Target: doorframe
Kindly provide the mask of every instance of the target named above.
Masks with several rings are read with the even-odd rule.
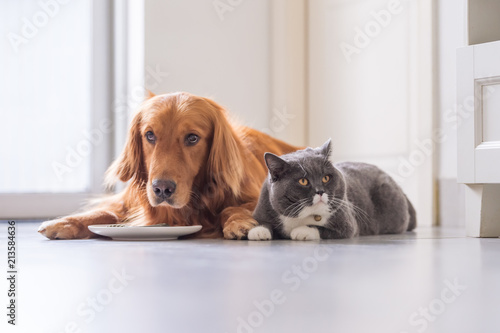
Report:
[[[416,23],[412,26],[416,33],[416,39],[417,43],[416,54],[416,72],[413,72],[417,78],[416,90],[412,94],[416,103],[417,112],[411,112],[414,115],[418,114],[418,118],[414,119],[417,123],[416,133],[415,137],[419,139],[426,138],[431,138],[434,144],[433,151],[427,160],[422,166],[418,168],[417,177],[425,181],[419,181],[418,198],[425,203],[424,208],[424,218],[430,219],[432,227],[439,224],[438,187],[438,181],[437,176],[438,172],[439,160],[437,157],[438,149],[436,141],[440,141],[440,130],[438,129],[439,107],[439,102],[437,94],[435,93],[438,80],[436,67],[437,61],[437,2],[432,0],[420,0],[416,1],[417,9],[417,13]]]

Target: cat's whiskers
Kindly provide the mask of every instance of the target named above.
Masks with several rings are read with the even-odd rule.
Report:
[[[301,210],[305,208],[305,204],[301,204],[299,205],[292,211],[290,215],[293,216],[298,215],[298,212],[299,214]]]
[[[293,216],[300,211],[305,207],[305,205],[309,199],[308,198],[304,198],[300,200],[291,205],[285,210],[283,215],[287,216],[288,215]],[[286,213],[288,209],[292,209],[291,210],[289,214],[286,214]]]
[[[286,215],[287,211],[289,210],[293,210],[295,207],[304,203],[309,199],[307,198],[303,198],[293,203],[284,210],[283,214]]]
[[[331,200],[334,204],[338,204],[340,207],[340,209],[347,213],[344,209],[351,209],[355,216],[359,217],[361,221],[365,223],[369,223],[370,219],[368,214],[362,209],[351,202],[335,197],[334,196]]]
[[[348,215],[354,215],[351,217],[356,218],[357,215],[356,212],[350,204],[346,202],[342,201],[335,201],[334,203],[338,205],[338,207],[337,211],[341,211]],[[364,221],[364,219],[361,215],[360,219],[363,221]]]
[[[335,197],[331,199],[332,203],[336,204],[340,207],[348,208],[352,208],[353,205],[349,202],[350,201],[345,200]]]
[[[353,210],[354,210],[358,209],[362,211],[361,209],[350,202],[349,201],[334,197],[332,200],[333,203],[345,208],[350,208]]]

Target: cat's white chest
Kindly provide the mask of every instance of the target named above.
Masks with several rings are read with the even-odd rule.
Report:
[[[279,216],[282,223],[282,230],[284,234],[288,237],[290,237],[291,231],[298,227],[305,226],[322,226],[326,224],[331,214],[329,207],[325,204],[316,205],[304,208],[300,213],[298,217],[288,217],[283,215]]]

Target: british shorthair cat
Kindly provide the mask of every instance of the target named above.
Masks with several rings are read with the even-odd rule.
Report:
[[[373,165],[354,162],[346,162],[334,164],[331,161],[331,139],[319,148],[309,148],[284,155],[280,157],[270,153],[264,154],[269,173],[263,185],[258,204],[252,216],[260,223],[248,233],[248,240],[268,240],[274,238],[282,238],[296,240],[311,240],[349,238],[361,235],[394,234],[413,230],[416,226],[416,213],[411,203],[396,182],[387,174]]]

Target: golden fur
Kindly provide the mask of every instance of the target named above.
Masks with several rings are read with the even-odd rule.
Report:
[[[39,232],[50,239],[77,239],[94,237],[87,227],[94,224],[128,223],[135,225],[151,225],[165,223],[172,225],[203,225],[202,230],[194,236],[215,238],[223,236],[228,239],[242,239],[257,222],[251,217],[267,172],[263,156],[265,152],[272,152],[279,155],[299,149],[253,129],[235,126],[230,123],[223,108],[212,100],[185,93],[175,93],[153,96],[143,103],[131,122],[126,145],[121,155],[108,169],[106,183],[111,186],[118,180],[129,183],[122,192],[102,200],[97,206],[83,213],[45,222],[39,227]],[[151,183],[153,179],[169,179],[175,181],[177,187],[169,202],[157,202]],[[186,146],[184,139],[191,132],[201,137],[195,146]],[[155,133],[157,139],[154,145],[144,138],[148,131]]]

